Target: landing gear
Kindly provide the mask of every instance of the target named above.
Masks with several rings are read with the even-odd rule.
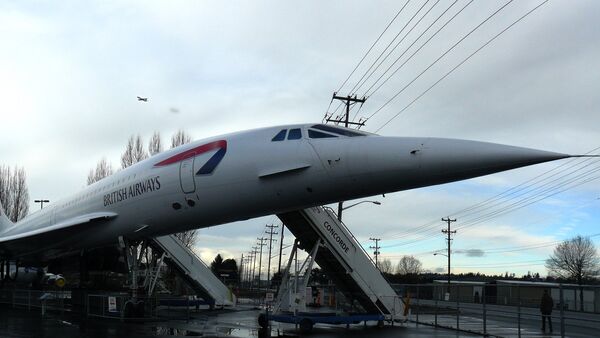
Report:
[[[148,253],[148,246],[146,242],[131,242],[119,236],[119,243],[127,262],[129,280],[128,281],[130,292],[130,299],[123,304],[123,310],[122,314],[123,318],[144,318],[145,312],[145,304],[144,300],[139,299],[140,286],[138,282],[139,271],[140,264]]]
[[[268,326],[268,320],[266,315],[261,313],[258,317],[258,323],[261,328],[267,328]]]
[[[126,319],[131,318],[144,318],[145,312],[145,302],[142,300],[137,300],[132,298],[124,303],[123,308],[122,316]]]
[[[313,323],[310,319],[304,318],[299,323],[299,327],[301,332],[303,333],[307,333],[311,331],[313,327],[314,324]]]

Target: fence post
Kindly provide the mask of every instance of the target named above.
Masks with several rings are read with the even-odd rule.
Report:
[[[486,309],[486,283],[484,283],[483,290],[482,290],[483,310],[483,333],[485,337],[487,334],[487,319],[486,314],[487,316]]]
[[[460,304],[459,300],[460,290],[460,286],[457,282],[456,287],[456,307],[457,305],[456,312],[456,320],[457,328],[455,329],[459,330],[460,329],[459,320],[460,317],[459,312],[460,314],[459,308]]]
[[[420,302],[420,286],[418,283],[417,288],[417,300],[416,317],[416,326],[418,326],[419,320]]]
[[[518,337],[521,338],[521,299],[520,286],[521,285],[517,284],[517,311],[518,331]]]
[[[393,296],[393,309],[391,317],[391,325],[393,328],[394,324],[396,312],[397,310],[396,311],[397,296]]]
[[[435,303],[434,308],[435,306],[435,312],[434,323],[437,328],[438,324],[438,297],[435,297],[435,291],[434,293]]]
[[[564,316],[564,304],[563,287],[562,283],[560,284],[559,285],[559,292],[560,302],[559,300],[560,308],[560,323],[561,337],[564,338],[565,336]]]

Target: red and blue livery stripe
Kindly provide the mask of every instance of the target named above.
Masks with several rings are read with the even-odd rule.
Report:
[[[196,173],[196,175],[207,175],[212,174],[225,155],[227,150],[227,140],[218,140],[185,151],[172,156],[154,165],[155,167],[159,167],[181,162],[182,161],[191,157],[194,157],[213,150],[218,149],[218,150]]]

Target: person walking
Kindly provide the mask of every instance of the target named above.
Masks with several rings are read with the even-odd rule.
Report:
[[[548,290],[544,290],[544,293],[541,299],[540,308],[541,313],[542,317],[542,331],[546,332],[545,331],[546,318],[548,320],[549,330],[551,334],[553,331],[552,327],[551,314],[554,306],[554,302],[551,296],[549,295]]]

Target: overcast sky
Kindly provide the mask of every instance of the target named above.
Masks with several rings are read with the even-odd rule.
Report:
[[[160,131],[165,141],[177,130],[182,128],[198,139],[226,132],[279,124],[321,121],[332,96],[405,1],[240,1],[38,2],[0,2],[0,163],[26,167],[31,199],[47,198],[54,202],[85,187],[87,173],[103,155],[117,167],[127,137],[138,133],[147,141],[154,131]],[[450,137],[502,143],[568,153],[585,153],[599,146],[600,68],[600,1],[550,1],[496,39],[379,131],[382,135]],[[445,259],[430,252],[445,248],[440,217],[458,217],[454,271],[546,273],[543,263],[553,246],[540,246],[580,234],[591,235],[600,232],[600,185],[596,179],[517,210],[461,229],[469,218],[455,213],[555,168],[555,173],[570,166],[561,161],[457,183],[408,191],[373,198],[383,205],[362,204],[345,212],[344,221],[367,247],[369,237],[382,237],[382,255],[396,262],[402,255],[415,254],[429,271],[445,270]],[[511,3],[462,42],[366,123],[365,130],[374,132],[442,76],[496,34],[541,2],[520,1]],[[389,81],[370,97],[357,116],[369,116],[468,32],[505,3],[498,1],[475,1],[459,14]],[[340,93],[346,95],[392,39],[407,24],[404,35],[426,11],[430,11],[379,69],[380,74],[446,9],[451,8],[396,65],[400,65],[432,33],[468,2],[435,1],[414,1],[405,8]],[[268,222],[276,222],[273,216],[200,230],[198,252],[209,261],[219,252],[235,259],[249,250]],[[596,161],[572,164],[570,177],[595,167]],[[136,95],[150,97],[147,103],[137,102]],[[355,93],[364,95],[369,83]],[[520,250],[539,243],[539,248]],[[409,20],[424,5],[413,21]]]

